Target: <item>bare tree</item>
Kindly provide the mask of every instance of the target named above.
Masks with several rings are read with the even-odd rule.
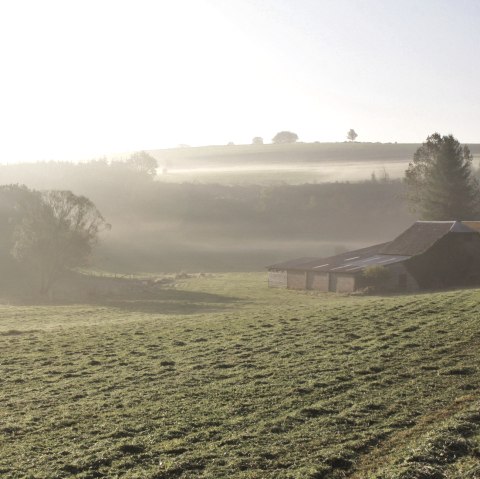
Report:
[[[156,159],[145,151],[141,151],[139,152],[133,153],[127,161],[127,164],[134,170],[138,172],[143,173],[153,178],[156,176],[158,165],[158,163]]]
[[[62,272],[71,268],[86,265],[91,255],[93,247],[97,244],[100,232],[110,227],[93,203],[88,198],[74,195],[71,191],[48,191],[40,194],[37,201],[28,203],[22,220],[16,227],[14,235],[13,255],[16,259],[29,265],[32,270],[38,274],[41,294],[47,294]]]

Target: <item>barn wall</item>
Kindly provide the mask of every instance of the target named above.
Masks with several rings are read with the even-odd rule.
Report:
[[[410,292],[420,290],[419,286],[416,280],[409,271],[406,266],[406,262],[383,266],[388,270],[390,275],[381,286],[380,290],[395,292]],[[360,273],[357,280],[356,288],[360,290],[368,286],[368,284]]]
[[[329,291],[329,277],[328,273],[312,272],[308,273],[308,280],[307,285],[308,289],[322,291]]]
[[[406,267],[404,263],[398,263],[392,265],[386,266],[390,273],[390,277],[388,279],[385,283],[385,289],[389,291],[416,291],[420,289],[418,284],[414,277],[410,274]]]
[[[268,274],[268,286],[272,288],[287,288],[287,271],[283,271],[271,270]]]
[[[337,273],[336,284],[336,292],[339,293],[347,293],[355,291],[356,284],[354,275],[338,275]]]
[[[293,289],[302,290],[306,289],[306,272],[296,271],[288,271],[287,274],[287,285],[289,289]]]
[[[471,286],[480,284],[480,235],[473,233],[450,233],[438,241],[424,253],[414,257],[406,262],[406,266],[409,272],[416,280],[422,289],[435,289],[465,286]]]

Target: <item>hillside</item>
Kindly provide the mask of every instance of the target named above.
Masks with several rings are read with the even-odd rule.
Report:
[[[190,165],[194,163],[205,165],[231,163],[280,163],[288,161],[305,162],[311,162],[337,160],[352,161],[362,161],[383,160],[387,161],[404,160],[410,160],[416,150],[422,144],[390,143],[369,143],[357,142],[351,143],[347,142],[333,143],[304,143],[300,142],[292,144],[236,145],[203,146],[199,147],[186,147],[166,149],[149,150],[149,153],[154,154],[159,160],[167,161],[179,167]],[[474,158],[480,157],[480,144],[468,144]]]
[[[162,181],[175,182],[191,181],[208,183],[209,182],[244,184],[272,184],[284,182],[291,184],[342,181],[362,181],[370,178],[373,173],[380,177],[386,174],[391,178],[402,178],[404,172],[420,144],[374,143],[313,143],[211,146],[199,147],[189,147],[159,150],[150,150],[151,154],[156,157],[163,172],[160,177]],[[478,168],[480,160],[480,144],[469,145],[474,158],[474,165]]]
[[[10,478],[95,477],[150,478],[365,478],[479,478],[480,453],[480,360],[480,290],[470,290],[396,297],[346,297],[308,294],[266,289],[264,274],[224,274],[180,281],[176,287],[137,297],[109,299],[92,305],[0,305],[1,382],[0,397],[0,476]]]

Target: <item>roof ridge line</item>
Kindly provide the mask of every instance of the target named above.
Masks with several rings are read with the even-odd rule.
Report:
[[[416,220],[416,223],[444,223],[442,224],[449,223],[454,223],[458,221],[458,220],[421,220]]]

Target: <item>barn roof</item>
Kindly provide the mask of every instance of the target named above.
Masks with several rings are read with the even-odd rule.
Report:
[[[408,256],[388,255],[383,255],[378,252],[389,243],[384,243],[328,257],[318,258],[301,258],[267,267],[270,269],[295,270],[305,271],[328,272],[328,271],[337,272],[357,272],[368,266],[390,264],[408,259]]]
[[[383,243],[343,253],[327,257],[315,258],[311,261],[303,264],[301,269],[305,270],[322,271],[328,271],[332,267],[345,264],[345,261],[350,260],[353,258],[365,258],[376,254],[387,243]]]
[[[384,243],[378,245],[353,251],[339,255],[321,259],[304,266],[305,270],[320,272],[351,273],[358,272],[369,266],[380,265],[386,265],[404,261],[410,258],[410,256],[394,255],[385,255],[379,253],[386,244]]]
[[[428,249],[440,239],[449,233],[477,233],[476,231],[459,221],[418,221],[391,242],[386,245],[381,251],[382,254],[393,255],[399,255],[414,256],[422,253]]]
[[[304,257],[269,266],[269,270],[289,270],[348,273],[356,273],[369,266],[378,265],[388,265],[404,261],[413,256],[423,253],[441,238],[448,234],[478,234],[480,230],[480,222],[440,221],[418,221],[392,241],[328,257],[318,258]]]
[[[302,266],[318,259],[314,257],[302,257],[298,258],[284,262],[274,264],[266,267],[269,269],[277,270],[298,269],[303,269]]]
[[[480,232],[480,221],[462,221],[462,224],[478,232]]]

